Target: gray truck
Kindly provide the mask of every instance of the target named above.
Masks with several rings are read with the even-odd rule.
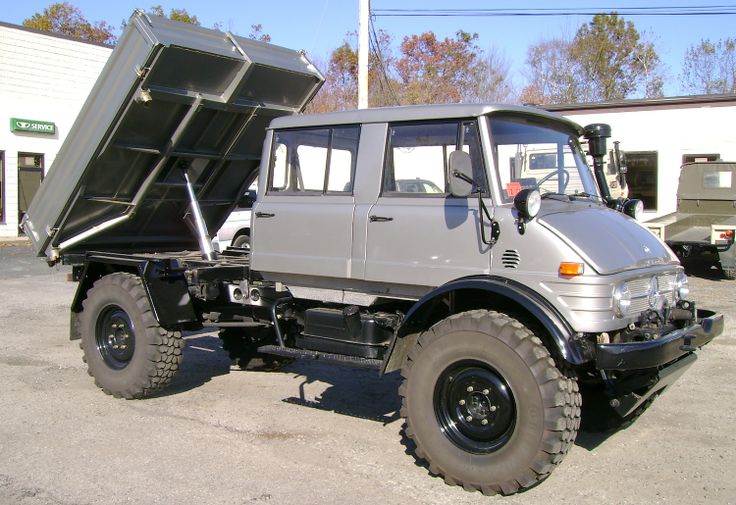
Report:
[[[686,269],[698,270],[718,268],[728,280],[736,278],[736,247],[734,247],[734,237],[736,228],[736,163],[730,162],[717,161],[711,162],[686,163],[681,168],[677,193],[677,212],[646,222],[646,226],[670,247],[676,254]]]
[[[106,65],[22,223],[38,255],[50,263],[70,264],[79,287],[71,304],[70,339],[80,339],[89,372],[103,392],[130,400],[155,395],[171,383],[182,363],[183,334],[206,327],[218,328],[225,347],[243,365],[259,357],[298,358],[373,369],[382,375],[399,371],[405,435],[416,443],[416,456],[445,481],[488,494],[517,492],[539,483],[560,463],[576,439],[583,405],[602,403],[621,421],[633,418],[696,359],[695,351],[723,331],[723,316],[699,308],[689,299],[687,278],[671,250],[633,219],[606,206],[578,141],[584,130],[571,121],[534,108],[488,105],[437,105],[299,115],[324,80],[303,54],[227,34],[136,13]],[[256,176],[258,180],[250,249],[231,248],[218,254],[212,247],[209,232],[219,228]],[[544,172],[539,178],[515,178],[525,152],[545,153]]]

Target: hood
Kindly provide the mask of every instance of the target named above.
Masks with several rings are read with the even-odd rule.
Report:
[[[593,268],[601,275],[615,274],[622,271],[659,265],[678,264],[677,260],[668,247],[638,222],[619,212],[603,207],[589,207],[581,208],[582,204],[573,204],[569,211],[542,213],[537,219],[539,223],[559,237],[577,253]]]

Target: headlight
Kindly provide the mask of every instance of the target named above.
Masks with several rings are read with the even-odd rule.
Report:
[[[686,300],[689,295],[689,282],[687,277],[683,270],[679,270],[677,274],[675,282],[675,295],[677,300]]]
[[[533,219],[539,212],[541,205],[541,195],[539,190],[527,188],[517,194],[514,199],[514,205],[515,207],[525,219]]]
[[[613,309],[616,316],[622,318],[627,315],[631,305],[631,293],[627,284],[625,283],[620,283],[613,289]]]
[[[642,201],[638,199],[630,199],[625,203],[623,208],[623,212],[627,215],[638,221],[640,221],[644,211],[644,205]]]

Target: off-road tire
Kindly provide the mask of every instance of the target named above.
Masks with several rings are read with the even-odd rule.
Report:
[[[157,323],[145,291],[139,278],[132,274],[119,272],[107,275],[97,280],[88,292],[80,315],[82,334],[80,346],[84,352],[83,357],[88,366],[88,371],[102,391],[115,397],[131,399],[150,396],[165,388],[173,379],[181,364],[183,343],[180,332],[166,330]],[[125,344],[125,350],[119,350]]]
[[[404,380],[399,390],[402,400],[401,414],[406,420],[405,433],[416,445],[416,456],[426,461],[432,474],[442,476],[447,484],[463,486],[468,491],[479,490],[485,494],[512,494],[535,485],[547,477],[563,459],[575,440],[580,421],[581,398],[576,379],[562,375],[539,338],[520,322],[504,314],[482,310],[475,310],[447,317],[420,335],[415,346],[408,353],[401,373]],[[465,390],[470,391],[475,384],[479,387],[466,400],[461,396]],[[486,386],[487,381],[502,386],[497,388]],[[474,417],[479,413],[491,413],[486,417]],[[461,420],[470,413],[473,420]],[[451,418],[455,408],[459,418]],[[500,406],[492,410],[494,402]],[[464,407],[453,408],[455,403]]]

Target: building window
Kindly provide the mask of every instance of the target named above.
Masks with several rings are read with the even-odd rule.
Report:
[[[690,163],[696,163],[716,161],[720,160],[720,154],[688,154],[683,155],[682,164]]]
[[[636,198],[643,200],[645,210],[657,210],[658,192],[658,154],[656,151],[644,152],[634,152],[626,151],[626,159],[628,171],[626,177],[629,188],[629,197]]]
[[[44,155],[31,153],[18,153],[18,219],[20,220],[26,212],[31,202],[43,179],[44,171]]]
[[[5,214],[4,210],[5,204],[5,164],[4,151],[0,151],[0,223],[5,223]]]

